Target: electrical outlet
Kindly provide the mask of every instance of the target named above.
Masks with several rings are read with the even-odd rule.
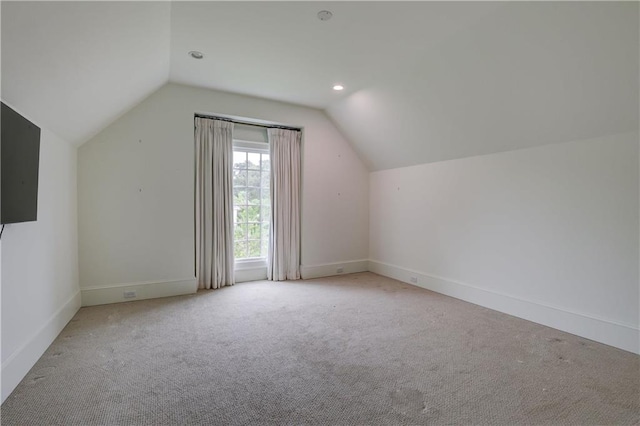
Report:
[[[413,276],[410,277],[410,282],[414,284],[417,284],[418,280],[417,277]]]
[[[342,273],[344,272],[344,268],[342,267],[338,267],[340,268],[337,268],[336,272],[338,273]]]
[[[130,291],[124,291],[123,296],[125,299],[136,298],[136,291],[134,290]]]

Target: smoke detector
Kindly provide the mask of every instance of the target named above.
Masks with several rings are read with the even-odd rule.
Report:
[[[318,17],[321,21],[325,21],[329,20],[333,16],[332,12],[331,12],[327,10],[321,10],[323,11],[319,11],[317,15]]]
[[[204,55],[203,54],[202,52],[198,51],[191,51],[187,53],[193,58],[196,59],[202,59]]]

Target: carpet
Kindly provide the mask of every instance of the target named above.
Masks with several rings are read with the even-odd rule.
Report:
[[[278,425],[282,424],[377,425],[470,424],[481,425],[548,424],[640,424],[640,356],[367,272],[301,281],[243,283],[213,291],[201,291],[193,295],[82,308],[0,408],[2,425]]]

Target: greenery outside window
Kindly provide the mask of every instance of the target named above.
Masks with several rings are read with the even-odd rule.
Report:
[[[270,166],[268,145],[264,143],[234,141],[233,166],[233,186],[234,198],[233,202],[234,216],[234,254],[236,261],[247,261],[266,260],[268,251],[271,209],[270,204]]]

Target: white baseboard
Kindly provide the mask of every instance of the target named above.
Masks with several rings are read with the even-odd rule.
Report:
[[[47,349],[80,308],[81,304],[81,295],[79,290],[51,316],[38,331],[27,340],[25,344],[12,353],[1,366],[1,399],[3,403],[7,398]]]
[[[89,306],[139,300],[182,295],[197,293],[197,285],[195,277],[187,279],[166,281],[153,281],[117,284],[105,286],[85,287],[81,288],[82,298],[82,306]],[[135,292],[135,297],[129,297],[125,298],[125,292]]]
[[[640,355],[640,330],[636,327],[576,312],[571,312],[561,308],[526,300],[511,296],[483,289],[467,284],[399,267],[375,260],[369,260],[369,271],[446,295],[550,327],[635,353]],[[411,281],[412,276],[417,282]]]
[[[308,279],[345,274],[368,271],[369,263],[366,259],[357,260],[315,265],[301,265],[301,273],[302,279]],[[342,267],[342,273],[337,271]]]

